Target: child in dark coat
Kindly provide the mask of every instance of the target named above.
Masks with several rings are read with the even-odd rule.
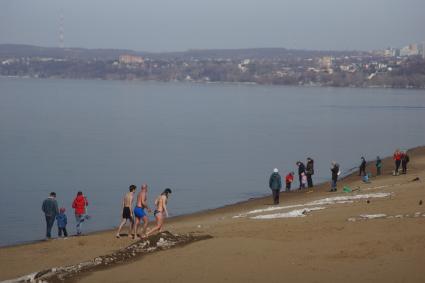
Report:
[[[59,213],[56,217],[58,228],[58,237],[62,237],[62,231],[64,236],[66,239],[68,235],[66,228],[67,222],[67,217],[65,213],[65,208],[61,207],[63,208],[60,208]]]

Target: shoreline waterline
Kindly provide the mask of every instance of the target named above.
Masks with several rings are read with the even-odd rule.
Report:
[[[196,217],[210,214],[219,213],[220,211],[235,208],[239,208],[257,202],[271,199],[271,192],[265,192],[263,196],[247,198],[248,199],[217,207],[174,216],[166,219],[165,227],[170,224],[184,220],[186,218]],[[282,187],[281,196],[281,202],[285,200],[285,196],[294,195],[302,195],[308,192],[314,191],[315,189],[320,188],[330,183],[330,178],[329,181],[325,181],[315,184],[313,188],[306,188],[300,191],[297,189],[290,192],[283,191]],[[83,238],[87,236],[97,235],[101,234],[110,233],[115,236],[116,228],[114,228],[110,228],[87,232],[82,236],[71,235],[68,237],[79,237]],[[10,248],[24,246],[46,242],[44,238],[35,240],[7,245],[0,246],[0,250]],[[347,174],[339,178],[337,183],[339,183],[347,179],[359,178],[355,169]],[[425,149],[425,145],[421,145],[419,146],[413,147],[407,150],[409,152],[422,149]],[[390,162],[394,158],[390,155],[385,157],[381,157],[382,162]],[[367,167],[373,166],[374,161],[367,161]],[[46,241],[48,241],[61,239],[62,238],[56,237]],[[150,226],[155,221],[150,220],[149,222]],[[342,192],[341,188],[339,188],[339,192]],[[126,231],[125,226],[122,231]],[[115,225],[118,226],[119,222]],[[358,167],[354,168],[358,170]],[[321,189],[322,193],[323,189]]]

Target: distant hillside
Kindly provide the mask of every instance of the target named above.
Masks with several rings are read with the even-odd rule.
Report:
[[[0,57],[47,57],[56,58],[79,59],[88,59],[111,60],[118,58],[119,55],[123,54],[140,55],[144,55],[144,53],[132,51],[133,50],[105,49],[96,49],[74,48],[41,47],[28,45],[8,44],[0,44]]]
[[[0,44],[0,58],[19,57],[44,57],[89,60],[93,59],[102,60],[116,60],[120,55],[125,54],[143,56],[155,59],[162,59],[166,60],[175,59],[200,59],[198,60],[213,59],[284,59],[297,57],[298,58],[308,58],[320,56],[350,56],[364,54],[364,52],[350,51],[322,51],[300,50],[294,50],[282,48],[262,48],[240,49],[232,49],[190,50],[182,52],[165,52],[161,53],[141,52],[132,50],[118,49],[101,49],[69,48],[43,47],[27,45],[13,44]]]

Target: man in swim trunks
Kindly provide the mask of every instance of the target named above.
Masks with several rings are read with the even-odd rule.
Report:
[[[133,203],[133,199],[136,188],[136,186],[134,185],[130,185],[129,190],[129,191],[124,197],[122,203],[122,220],[119,226],[116,236],[116,238],[120,238],[120,232],[123,226],[126,224],[127,220],[131,221],[130,222],[130,227],[128,235],[130,237],[132,233],[134,222],[133,214],[131,208]]]
[[[148,208],[147,201],[147,192],[148,188],[147,184],[143,184],[141,187],[141,191],[138,193],[136,206],[134,210],[134,212],[136,219],[135,218],[134,233],[133,238],[137,238],[138,237],[137,230],[139,224],[142,218],[143,221],[142,236],[145,235],[147,226],[148,226],[148,217],[144,210],[146,208],[149,213],[152,211]]]
[[[150,230],[146,235],[146,237],[154,233],[155,232],[161,232],[164,220],[164,216],[166,217],[170,216],[168,214],[167,206],[168,196],[172,193],[171,189],[167,188],[160,194],[155,201],[156,208],[154,212],[154,215],[156,219],[157,225],[157,226]]]

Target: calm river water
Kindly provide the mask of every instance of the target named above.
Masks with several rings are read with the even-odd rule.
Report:
[[[120,222],[121,199],[130,184],[148,183],[151,206],[155,196],[168,186],[173,190],[169,203],[170,214],[174,216],[216,207],[268,194],[268,178],[274,166],[285,172],[295,169],[295,162],[312,156],[316,163],[315,183],[329,180],[329,168],[331,160],[338,160],[343,170],[358,165],[362,155],[368,160],[391,154],[396,147],[407,148],[425,144],[425,91],[381,89],[320,88],[266,86],[231,84],[197,84],[142,82],[48,80],[0,78],[0,210],[2,218],[0,229],[0,246],[40,239],[44,238],[45,224],[40,205],[52,190],[56,192],[59,205],[66,208],[69,221],[68,230],[73,235],[75,231],[71,202],[77,191],[81,190],[88,196],[91,218],[83,228],[86,232],[115,227]]]

